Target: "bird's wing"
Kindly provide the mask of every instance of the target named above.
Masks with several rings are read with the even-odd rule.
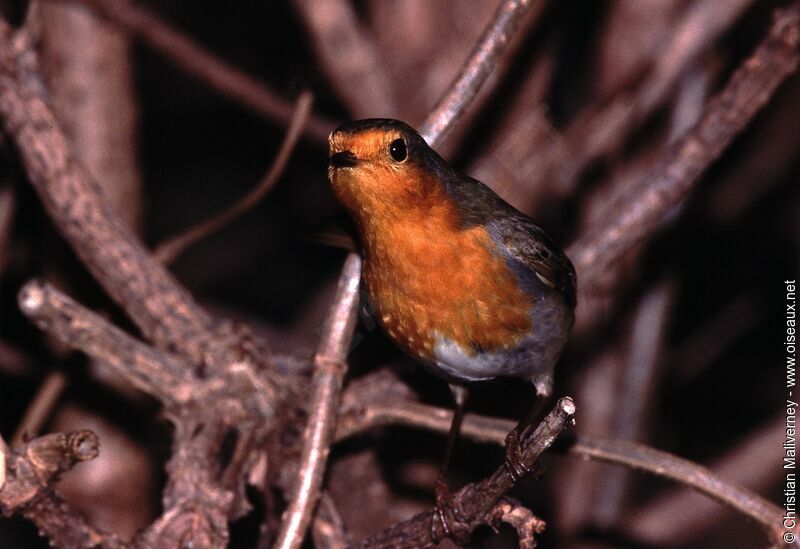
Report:
[[[531,269],[544,284],[555,289],[565,296],[568,302],[574,307],[576,296],[576,276],[574,268],[570,260],[553,242],[545,232],[530,219],[515,210],[511,215],[501,216],[487,224],[487,228],[500,246],[512,257]]]
[[[551,239],[534,221],[505,202],[488,187],[479,181],[461,174],[452,173],[448,179],[447,190],[460,204],[467,226],[478,224],[485,226],[500,247],[511,257],[520,262],[535,273],[544,284],[561,292],[573,307],[576,297],[576,275],[573,265],[568,258]]]

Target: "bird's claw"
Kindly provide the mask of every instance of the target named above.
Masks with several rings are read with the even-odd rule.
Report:
[[[432,543],[438,545],[443,539],[448,538],[458,545],[464,545],[468,543],[470,530],[469,523],[466,519],[453,504],[453,496],[444,478],[440,475],[435,484],[435,493],[436,501],[432,519],[430,535]]]
[[[512,480],[515,484],[526,475],[533,469],[524,463],[524,457],[520,441],[525,440],[529,435],[532,429],[531,424],[522,429],[516,428],[509,433],[505,440],[505,453],[504,464]]]

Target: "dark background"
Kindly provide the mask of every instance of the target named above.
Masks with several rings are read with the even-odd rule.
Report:
[[[628,431],[636,441],[694,460],[780,504],[782,499],[784,281],[798,272],[798,145],[800,141],[800,79],[789,78],[760,115],[708,171],[669,224],[627,263],[611,297],[591,313],[592,322],[580,322],[556,374],[556,395],[573,394],[578,404],[577,432],[613,436]],[[670,132],[686,77],[670,88],[666,99],[627,131],[620,146],[587,166],[565,194],[550,180],[527,190],[524,181],[494,182],[478,169],[478,161],[497,153],[493,144],[520,129],[503,115],[511,108],[544,114],[552,140],[573,126],[587,108],[605,105],[640,86],[665,43],[695,1],[649,2],[550,2],[531,26],[476,109],[443,146],[445,157],[499,189],[513,189],[512,202],[532,215],[565,247],[584,231],[592,204],[621,172],[650,164]],[[174,265],[173,272],[207,307],[250,323],[269,337],[275,352],[303,359],[311,357],[344,253],[312,242],[307,236],[342,217],[325,182],[325,144],[302,139],[277,187],[252,211],[187,251]],[[140,111],[138,143],[143,185],[142,238],[151,246],[213,214],[254,186],[272,161],[285,127],[259,117],[184,73],[160,53],[134,39],[135,85]],[[53,368],[66,371],[69,381],[45,431],[64,428],[63,409],[78,406],[88,415],[99,415],[141,452],[150,490],[142,496],[143,515],[157,512],[161,464],[168,454],[169,430],[150,401],[118,394],[92,378],[83,358],[57,349],[17,312],[15,294],[34,275],[55,279],[83,302],[120,317],[53,230],[6,143],[0,185],[12,187],[17,201],[6,262],[0,273],[0,339],[24,365],[15,369],[0,362],[0,432],[9,440],[43,379]],[[669,483],[636,473],[615,481],[616,467],[549,455],[542,481],[527,481],[515,493],[549,525],[541,547],[753,547],[767,544],[757,527],[737,515]],[[314,111],[341,122],[353,116],[333,90],[298,12],[286,2],[193,2],[172,0],[148,5],[164,19],[218,55],[292,99],[304,88],[315,93]],[[391,2],[355,1],[358,16],[377,41],[397,93],[398,113],[391,113],[417,126],[452,78],[493,11],[494,2]],[[350,529],[357,539],[429,505],[444,437],[409,428],[389,428],[335,447],[329,483]],[[685,69],[706,79],[705,98],[714,95],[767,31],[775,2],[754,2]],[[388,364],[428,403],[451,407],[446,385],[397,352],[380,332],[359,327],[364,340],[351,353],[354,380]],[[532,399],[528,386],[503,381],[476,386],[467,408],[474,412],[517,419]],[[619,418],[632,396],[622,379],[641,362],[629,360],[640,325],[656,322],[665,333],[648,355],[654,364],[637,391],[645,403],[633,421]],[[503,449],[460,441],[450,482],[454,485],[483,477],[500,463]],[[45,547],[33,527],[18,519],[0,520],[0,546]],[[406,34],[405,41],[380,39],[394,25],[408,33],[411,15],[426,18],[433,33]],[[378,505],[347,479],[345,469],[363,473],[362,483],[381,483]],[[475,543],[487,547],[514,546],[510,529],[498,539],[487,528]],[[619,512],[603,519],[613,483],[624,483]],[[92,501],[118,523],[104,498],[118,498],[113,480]],[[251,546],[253,527],[245,521],[234,529],[234,546]],[[652,296],[665,301],[654,317],[643,317],[643,303]],[[8,13],[22,13],[22,7],[5,3]]]

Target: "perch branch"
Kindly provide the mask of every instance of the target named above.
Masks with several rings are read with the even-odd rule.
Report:
[[[191,388],[183,379],[182,373],[188,368],[183,362],[137,340],[44,282],[32,281],[25,285],[19,294],[20,309],[44,331],[52,335],[71,347],[80,350],[98,361],[98,367],[109,368],[116,375],[127,379],[132,385],[157,398],[166,405],[174,405],[190,396]]]
[[[315,369],[312,380],[308,409],[308,418],[303,436],[303,449],[298,477],[293,490],[293,499],[286,513],[275,547],[282,549],[295,549],[300,547],[319,497],[327,458],[336,432],[341,389],[347,369],[347,355],[357,319],[356,313],[359,299],[358,289],[361,260],[356,254],[349,254],[341,274],[338,288],[323,329],[320,346],[314,359]]]
[[[777,534],[783,534],[780,529],[782,512],[780,508],[748,490],[725,481],[703,466],[658,450],[632,442],[581,435],[566,450],[570,454],[632,468],[675,481],[730,507],[734,510],[755,520],[767,532],[771,539]],[[341,412],[337,441],[377,427],[391,425],[404,425],[422,428],[444,434],[448,432],[453,412],[436,407],[413,402],[400,401],[392,403],[373,402],[363,407],[354,406]],[[504,445],[508,432],[516,426],[513,421],[470,414],[466,414],[462,426],[461,434],[479,442]]]
[[[610,223],[600,231],[592,230],[569,248],[568,254],[573,260],[584,290],[611,265],[618,263],[621,257],[662,225],[669,211],[690,191],[702,172],[712,163],[762,108],[785,78],[795,70],[800,54],[798,47],[800,36],[797,6],[778,11],[767,36],[748,60],[736,71],[723,91],[709,103],[702,118],[692,130],[672,146],[658,167],[621,199],[614,215],[609,216]]]
[[[204,221],[182,233],[168,239],[157,247],[153,255],[164,264],[170,264],[188,248],[217,231],[254,207],[274,186],[282,174],[291,157],[308,119],[313,102],[313,95],[306,91],[298,97],[293,115],[276,157],[267,172],[255,188],[226,210]]]
[[[485,82],[505,53],[512,38],[532,6],[537,3],[533,0],[502,0],[499,5],[490,23],[479,40],[462,70],[428,116],[420,129],[420,133],[431,146],[436,148],[444,139],[475,98]]]
[[[291,103],[260,81],[229,65],[216,55],[166,23],[149,10],[128,0],[79,0],[95,9],[103,16],[140,39],[151,48],[162,53],[184,71],[204,82],[223,95],[240,103],[267,119],[285,124],[290,122],[294,108]],[[312,115],[304,131],[305,136],[319,143],[327,143],[328,134],[337,124],[318,115]]]
[[[75,431],[77,432],[49,434],[36,438],[9,451],[5,444],[0,444],[0,454],[5,454],[6,475],[5,484],[0,491],[0,510],[5,514],[18,512],[33,522],[41,532],[57,547],[86,548],[94,547],[121,548],[127,546],[114,536],[105,534],[93,528],[70,506],[53,492],[53,486],[61,474],[69,470],[79,462],[94,459],[98,454],[99,441],[96,435],[90,431]]]
[[[468,533],[498,516],[493,511],[502,497],[514,484],[506,466],[503,465],[487,478],[479,482],[466,485],[453,495],[448,505],[454,516],[459,516],[459,522],[469,523]],[[522,446],[522,463],[531,469],[542,453],[554,442],[556,438],[573,420],[575,413],[575,405],[569,397],[564,397],[558,401],[555,407],[538,426],[532,435],[521,442]],[[397,524],[373,537],[362,542],[362,547],[428,547],[433,545],[431,526],[435,511],[430,510],[419,514],[408,520]]]
[[[443,98],[439,106],[426,120],[423,133],[432,146],[437,144],[475,97],[480,87],[497,64],[522,16],[531,5],[531,1],[520,0],[503,3],[496,13],[495,20],[491,23],[462,72],[462,77],[457,80],[450,91]],[[357,295],[360,278],[360,261],[355,254],[349,254],[339,282],[339,288],[349,288],[353,295],[348,292],[340,292],[331,307],[328,319],[354,319],[358,303]],[[322,434],[330,429],[330,435],[326,435],[330,440],[335,429],[335,419],[328,419],[323,427],[315,427],[310,421],[304,444],[301,476],[308,487],[316,475],[320,475],[325,461],[315,446]],[[301,502],[299,487],[295,492],[293,506],[287,513],[281,531],[282,543],[299,543],[310,519],[311,498]],[[319,353],[323,356],[345,357],[352,337],[352,329],[339,328],[324,338],[324,344]],[[317,498],[318,489],[302,488],[312,495]],[[328,410],[317,412],[313,407],[311,413],[321,413],[328,417]],[[331,401],[321,401],[321,405],[327,409]],[[314,431],[318,435],[310,435]]]

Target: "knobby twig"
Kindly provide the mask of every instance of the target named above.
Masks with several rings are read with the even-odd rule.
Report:
[[[297,144],[310,115],[313,102],[313,95],[306,91],[299,95],[292,118],[274,161],[256,187],[227,209],[202,222],[182,233],[168,239],[157,247],[153,255],[164,264],[170,264],[188,248],[222,228],[248,211],[261,201],[274,186],[282,175]]]
[[[166,23],[146,8],[139,6],[128,0],[80,0],[98,11],[105,17],[139,38],[150,47],[162,53],[185,71],[203,81],[222,94],[244,105],[256,113],[270,120],[286,124],[291,120],[294,108],[290,102],[271,89],[264,83],[229,65],[216,55]],[[318,115],[312,115],[304,131],[305,136],[319,143],[327,143],[328,134],[337,124]]]
[[[106,534],[93,528],[70,506],[53,492],[53,485],[62,473],[66,472],[79,462],[94,459],[98,454],[99,440],[92,431],[75,431],[77,432],[49,434],[17,446],[11,451],[0,441],[0,452],[5,469],[5,482],[0,491],[0,510],[5,514],[18,512],[34,523],[37,527],[55,546],[75,548],[105,547],[114,549],[127,546],[115,536]]]
[[[545,530],[545,522],[534,515],[531,511],[514,501],[510,498],[504,497],[495,507],[491,513],[496,513],[497,516],[490,519],[489,524],[497,524],[501,521],[513,526],[518,536],[518,549],[534,549],[536,545],[535,535],[540,534]]]
[[[630,250],[662,226],[668,213],[690,190],[701,174],[746,126],[766,103],[784,79],[795,70],[800,54],[798,47],[800,36],[797,5],[776,12],[775,20],[767,36],[754,53],[733,75],[725,89],[706,107],[703,117],[691,131],[671,147],[658,167],[620,200],[616,212],[600,230],[596,227],[582,237],[568,249],[568,254],[573,260],[584,290],[621,259]]]
[[[495,508],[502,496],[515,484],[506,466],[502,465],[489,477],[479,482],[466,485],[453,495],[448,505],[453,515],[459,517],[459,522],[468,524],[468,532],[458,532],[459,536],[467,535],[480,525],[489,524],[492,519],[498,517]],[[522,446],[522,463],[531,469],[541,455],[567,426],[573,423],[576,409],[572,400],[568,396],[559,400],[555,407],[538,426],[532,435],[521,442]],[[377,535],[362,542],[361,547],[431,547],[434,543],[431,526],[435,511],[431,510],[419,514],[408,520],[395,525]]]
[[[315,369],[312,380],[308,409],[308,418],[303,436],[303,450],[300,460],[299,474],[292,492],[292,501],[284,516],[280,534],[274,547],[282,549],[295,549],[300,547],[319,497],[327,459],[336,431],[341,390],[347,369],[346,360],[357,319],[356,315],[359,298],[359,277],[361,261],[357,254],[349,254],[341,274],[337,291],[323,329],[320,346],[314,359]]]
[[[570,454],[632,468],[675,481],[728,506],[734,510],[755,520],[767,533],[771,539],[784,531],[779,529],[783,510],[749,490],[727,482],[704,467],[679,457],[632,442],[583,435],[578,435],[566,450]],[[356,406],[343,410],[336,441],[342,440],[377,427],[392,425],[404,425],[422,428],[444,434],[448,432],[453,412],[433,406],[408,401],[386,402],[372,402],[364,407]],[[507,435],[516,425],[513,421],[470,414],[466,414],[462,426],[461,434],[479,442],[504,445]]]
[[[398,113],[395,101],[394,87],[381,53],[369,32],[361,23],[352,3],[346,0],[295,0],[294,5],[310,34],[321,68],[329,78],[338,95],[355,118],[378,117],[397,117]]]
[[[499,5],[490,23],[484,32],[460,73],[433,109],[420,129],[420,133],[432,148],[438,147],[475,98],[488,77],[498,64],[519,27],[532,6],[538,3],[533,0],[502,0]]]

